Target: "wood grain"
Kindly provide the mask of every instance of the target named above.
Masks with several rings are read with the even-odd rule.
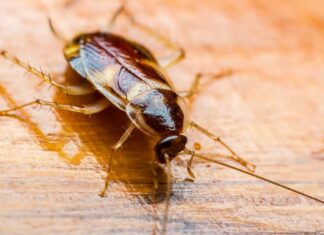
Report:
[[[324,199],[324,151],[319,151],[324,145],[324,5],[322,0],[269,1],[261,0],[248,1],[196,0],[130,1],[129,7],[140,21],[153,27],[185,47],[188,59],[168,72],[179,90],[184,90],[188,88],[196,72],[216,72],[228,67],[235,71],[234,75],[217,81],[205,80],[192,106],[191,117],[225,139],[238,153],[257,165],[257,173]],[[152,159],[154,141],[137,131],[127,143],[114,163],[114,179],[107,197],[102,198],[97,195],[103,185],[107,158],[110,153],[110,146],[117,141],[126,126],[127,120],[124,114],[111,107],[101,114],[88,117],[61,111],[50,111],[46,108],[28,108],[11,117],[0,117],[0,234],[149,234],[159,231],[164,211],[163,183],[161,187],[160,203],[153,203],[152,175],[149,164]],[[168,234],[269,233],[294,234],[324,232],[324,206],[315,202],[244,175],[198,160],[194,162],[194,170],[198,177],[194,183],[184,182],[186,157],[173,163],[174,180],[168,227]],[[46,17],[51,16],[58,29],[69,38],[79,32],[96,30],[103,26],[112,13],[118,6],[118,1],[65,1],[1,0],[0,5],[0,43],[2,47],[55,75],[58,81],[63,81],[66,65],[61,52],[62,44],[53,38],[47,26]],[[69,103],[80,104],[92,101],[95,97],[66,97],[61,93],[44,85],[38,86],[39,80],[31,75],[25,75],[22,70],[1,59],[0,84],[0,109],[32,100],[35,97]],[[166,53],[157,43],[121,22],[119,32],[146,43],[161,56]],[[223,151],[197,133],[189,131],[190,148],[195,141],[200,141],[205,152]]]

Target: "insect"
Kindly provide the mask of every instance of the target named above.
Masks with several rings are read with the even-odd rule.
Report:
[[[153,136],[159,139],[154,148],[157,164],[166,165],[168,174],[168,198],[170,198],[171,166],[170,162],[178,155],[185,155],[190,156],[187,166],[188,173],[192,179],[194,176],[191,167],[194,158],[198,158],[224,166],[258,178],[322,203],[324,201],[265,178],[254,173],[255,166],[242,158],[219,137],[210,132],[195,122],[190,120],[188,116],[186,98],[192,98],[198,88],[200,80],[204,75],[198,74],[190,90],[182,94],[176,92],[165,70],[181,61],[184,57],[184,50],[175,45],[149,28],[137,22],[123,4],[113,16],[109,25],[110,30],[120,15],[125,14],[133,25],[156,38],[167,47],[177,51],[166,60],[159,60],[143,45],[107,31],[80,34],[69,41],[59,34],[50,20],[50,27],[55,36],[65,43],[63,51],[66,60],[73,69],[86,83],[79,85],[65,85],[55,82],[50,76],[22,61],[5,50],[0,50],[0,55],[18,65],[48,83],[71,95],[85,95],[98,92],[103,96],[95,103],[82,107],[67,105],[38,99],[7,110],[2,110],[0,114],[4,114],[36,104],[57,108],[88,115],[100,112],[107,108],[112,104],[126,113],[130,121],[128,128],[116,144],[112,147],[113,151],[109,159],[109,167],[104,189],[101,194],[103,196],[107,190],[109,185],[112,166],[112,160],[136,127],[149,136]],[[188,128],[193,128],[221,145],[229,151],[229,155],[203,155],[186,147],[187,138],[184,134]],[[247,170],[236,167],[215,159],[215,157],[226,158],[236,162]],[[220,78],[232,72],[226,71],[218,74],[210,75],[214,78]],[[155,188],[157,188],[157,181],[155,180]],[[166,212],[168,207],[167,203]]]

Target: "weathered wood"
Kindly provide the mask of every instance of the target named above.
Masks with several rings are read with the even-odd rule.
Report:
[[[217,81],[205,80],[192,106],[192,118],[223,137],[238,153],[257,165],[257,173],[324,199],[324,152],[318,151],[324,147],[324,66],[324,6],[321,0],[267,1],[165,0],[155,1],[130,1],[130,7],[140,21],[154,27],[185,47],[188,59],[170,70],[170,76],[180,91],[188,88],[196,72],[216,72],[228,67],[235,71],[234,75]],[[116,109],[111,108],[100,114],[87,117],[62,111],[50,111],[46,108],[29,108],[17,113],[17,117],[0,117],[0,234],[105,234],[110,233],[149,234],[160,228],[164,209],[164,203],[152,204],[152,175],[149,163],[152,158],[154,141],[138,132],[127,142],[114,165],[114,181],[106,198],[99,197],[98,193],[103,185],[104,170],[111,146],[121,135],[127,122],[125,115]],[[198,160],[194,160],[194,170],[198,177],[195,183],[183,182],[186,175],[184,158],[173,163],[174,181],[168,228],[169,234],[244,233],[263,233],[267,232],[294,233],[324,231],[324,206],[315,202],[244,175]],[[61,53],[62,45],[52,37],[45,18],[50,15],[59,30],[69,37],[80,31],[99,29],[118,5],[118,1],[72,1],[64,8],[64,1],[1,0],[0,5],[0,45],[44,70],[58,75],[57,79],[62,81],[66,64]],[[31,75],[26,75],[18,68],[0,58],[0,105],[1,109],[28,101],[36,97],[76,104],[93,101],[95,97],[66,97],[55,89],[48,90],[46,85],[38,86],[39,81]],[[146,43],[159,54],[166,54],[157,43],[129,27],[124,22],[119,25],[119,31]],[[196,132],[188,132],[191,147],[194,141],[200,141],[205,152],[221,150]]]

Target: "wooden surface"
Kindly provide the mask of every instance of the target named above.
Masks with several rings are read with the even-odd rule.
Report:
[[[191,117],[212,131],[222,136],[238,153],[257,165],[257,173],[274,179],[323,199],[324,195],[324,28],[324,2],[320,0],[289,1],[243,0],[238,1],[194,0],[130,1],[130,7],[140,21],[153,27],[183,45],[187,52],[187,60],[168,71],[179,91],[188,88],[196,72],[217,72],[224,68],[231,68],[236,71],[234,75],[217,81],[205,80],[192,106]],[[150,234],[160,229],[164,208],[163,196],[158,197],[162,203],[152,203],[152,176],[149,163],[153,156],[154,141],[137,131],[126,144],[115,162],[113,182],[107,197],[102,198],[98,196],[105,174],[106,160],[110,153],[109,147],[118,140],[125,127],[127,119],[123,113],[111,108],[100,114],[88,117],[63,111],[50,111],[46,108],[27,108],[13,117],[0,117],[0,234]],[[198,177],[195,183],[184,182],[186,157],[173,163],[174,180],[168,227],[168,234],[261,233],[280,233],[299,234],[303,232],[324,232],[324,206],[302,197],[244,175],[198,160],[194,162],[194,170]],[[118,5],[118,1],[72,1],[65,8],[65,1],[0,0],[0,46],[55,75],[62,82],[66,65],[61,52],[62,44],[52,37],[45,18],[51,16],[58,29],[68,37],[80,32],[99,29]],[[0,85],[0,107],[5,108],[31,100],[35,97],[77,104],[89,103],[94,97],[78,98],[65,96],[56,90],[45,85],[38,86],[39,81],[1,58]],[[161,55],[165,53],[158,44],[121,22],[118,29],[125,35],[132,35]],[[194,141],[201,141],[204,151],[222,151],[213,144],[195,132],[188,132],[191,148]]]

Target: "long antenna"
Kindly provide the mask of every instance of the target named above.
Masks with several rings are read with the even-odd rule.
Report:
[[[228,164],[222,162],[214,159],[211,159],[201,154],[197,154],[197,153],[188,149],[185,149],[184,152],[186,154],[208,161],[221,165],[226,167],[240,172],[254,177],[272,184],[285,189],[293,192],[313,200],[318,202],[324,204],[324,201],[309,195],[302,192],[289,187],[279,183],[266,178],[253,173]]]
[[[166,199],[165,211],[162,223],[162,229],[161,234],[163,235],[167,234],[168,217],[169,213],[170,202],[171,198],[172,184],[172,176],[170,160],[169,156],[166,154],[164,154],[165,162],[166,160],[167,172],[167,184]]]

